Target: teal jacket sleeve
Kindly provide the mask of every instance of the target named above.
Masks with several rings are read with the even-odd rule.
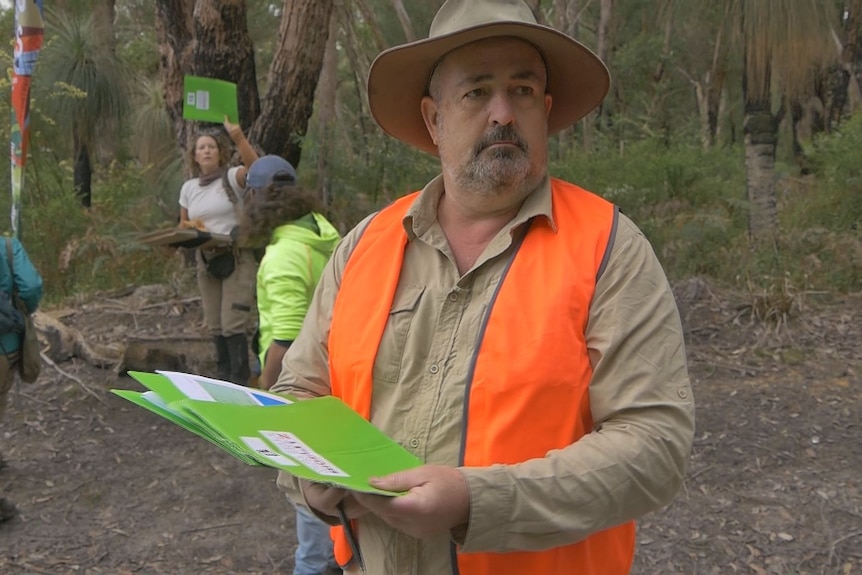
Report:
[[[19,295],[26,305],[29,312],[35,311],[40,304],[43,292],[43,279],[31,261],[21,242],[16,238],[11,238],[14,269],[14,283]],[[9,256],[4,248],[2,256],[4,260]],[[12,286],[8,286],[10,294]]]

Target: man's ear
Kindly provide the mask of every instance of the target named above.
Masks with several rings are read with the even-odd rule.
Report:
[[[437,145],[437,123],[438,109],[436,104],[430,96],[424,96],[420,103],[420,108],[422,116],[429,134],[435,145]]]

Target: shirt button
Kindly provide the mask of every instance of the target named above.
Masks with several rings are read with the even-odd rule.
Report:
[[[449,296],[448,295],[450,301],[455,302],[458,300],[458,294],[454,292],[452,293],[450,293]]]
[[[687,390],[683,389],[679,389],[681,390],[678,390],[678,396],[682,399],[686,399],[688,398],[688,394]]]
[[[435,364],[430,366],[429,371],[432,374],[437,374],[439,370],[438,366]]]
[[[420,440],[413,438],[415,439],[411,439],[409,443],[411,447],[415,448],[419,447],[420,442],[418,441]]]

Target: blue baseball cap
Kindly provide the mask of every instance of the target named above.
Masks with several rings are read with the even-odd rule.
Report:
[[[276,175],[287,176],[294,184],[296,181],[296,173],[294,167],[287,161],[281,157],[276,155],[265,155],[256,160],[250,167],[246,176],[246,186],[250,188],[261,189],[266,187],[271,184]]]

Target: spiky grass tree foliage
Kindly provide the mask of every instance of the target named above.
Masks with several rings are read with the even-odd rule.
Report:
[[[75,191],[83,206],[90,206],[93,169],[92,155],[98,145],[114,141],[120,125],[124,120],[128,109],[128,82],[122,66],[110,46],[100,41],[92,15],[77,15],[62,11],[46,10],[46,43],[39,64],[39,79],[50,95],[46,105],[55,121],[71,136]]]
[[[731,13],[743,54],[744,140],[745,146],[746,186],[749,203],[749,234],[754,246],[767,245],[773,241],[778,228],[777,201],[775,189],[775,161],[779,124],[784,116],[787,102],[791,102],[811,93],[814,74],[835,57],[835,50],[830,45],[831,37],[826,4],[819,0],[778,0],[762,1],[724,0],[731,3]],[[773,112],[773,100],[779,100],[777,112]]]

